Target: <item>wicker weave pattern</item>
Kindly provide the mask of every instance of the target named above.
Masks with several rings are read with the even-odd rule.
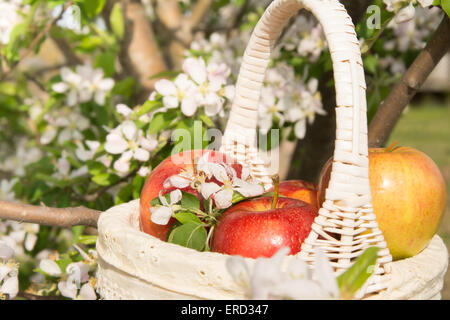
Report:
[[[330,50],[333,66],[336,91],[336,106],[337,124],[334,157],[329,186],[326,192],[326,198],[312,227],[312,231],[303,244],[301,254],[307,261],[312,262],[314,247],[319,246],[326,252],[338,274],[347,269],[367,246],[377,246],[381,248],[374,274],[360,294],[377,292],[385,288],[390,270],[389,265],[392,259],[376,220],[371,203],[371,195],[368,174],[368,156],[365,82],[363,65],[354,26],[343,5],[336,0],[274,0],[266,10],[253,32],[245,52],[236,87],[236,92],[230,116],[222,142],[222,150],[252,167],[253,174],[263,182],[267,188],[271,186],[271,180],[268,169],[268,163],[264,163],[258,156],[256,138],[258,104],[265,74],[273,46],[286,22],[299,10],[303,8],[312,12],[322,25]]]

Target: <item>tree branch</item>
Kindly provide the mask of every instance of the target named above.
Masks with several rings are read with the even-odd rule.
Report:
[[[48,22],[47,24],[39,33],[33,40],[30,44],[20,55],[19,60],[15,61],[12,66],[1,75],[0,76],[0,81],[4,80],[7,76],[25,57],[29,55],[40,42],[42,39],[50,30],[62,16],[67,9],[73,4],[73,1],[67,1],[69,2],[65,3],[63,8],[58,16]]]
[[[450,18],[445,14],[443,19],[426,46],[417,57],[397,84],[392,90],[388,96],[381,104],[370,124],[368,133],[369,147],[380,147],[385,143],[401,115],[404,109],[412,98],[420,88],[426,79],[441,59],[450,49]]]
[[[45,225],[61,227],[70,227],[80,225],[95,227],[97,226],[97,221],[101,212],[99,211],[83,207],[56,208],[15,203],[0,200],[0,218],[30,223],[35,223]]]
[[[166,70],[166,65],[164,61],[159,47],[156,41],[153,30],[146,16],[144,8],[142,4],[138,2],[121,2],[125,6],[124,10],[126,15],[125,32],[122,49],[119,57],[122,67],[139,80],[139,82],[146,92],[143,94],[147,96],[150,90],[151,91],[156,80],[149,79],[151,76]]]
[[[212,0],[198,0],[195,5],[190,16],[187,19],[187,23],[191,31],[201,22],[203,18],[210,8],[212,3]]]
[[[51,36],[50,38],[54,41],[58,48],[64,56],[67,64],[72,65],[78,65],[83,63],[83,61],[75,54],[73,49],[70,46],[65,39],[61,38],[56,38]]]

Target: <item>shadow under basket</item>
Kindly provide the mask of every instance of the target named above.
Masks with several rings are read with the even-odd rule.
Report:
[[[99,218],[97,248],[99,259],[96,290],[103,299],[245,299],[244,290],[233,281],[226,268],[225,261],[230,256],[211,252],[200,252],[177,245],[161,241],[139,230],[139,199],[110,208]],[[426,248],[414,257],[397,261],[391,263],[391,274],[386,289],[377,294],[369,295],[364,299],[440,299],[448,263],[448,252],[441,238],[435,235]],[[297,256],[286,256],[285,261],[300,258]],[[250,266],[254,263],[255,259],[245,259]]]

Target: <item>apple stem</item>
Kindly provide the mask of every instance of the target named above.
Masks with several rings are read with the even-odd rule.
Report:
[[[272,175],[272,179],[274,186],[274,191],[273,200],[271,206],[271,208],[272,210],[276,208],[279,196],[279,175],[277,174],[273,176]]]
[[[390,152],[394,150],[396,146],[399,142],[400,141],[396,141],[394,142],[386,148],[386,152]]]

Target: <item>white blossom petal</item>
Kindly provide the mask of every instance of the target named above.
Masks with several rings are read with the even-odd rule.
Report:
[[[109,133],[106,138],[105,149],[108,153],[115,154],[120,154],[127,150],[128,146],[128,142],[117,132],[113,131],[113,132]]]
[[[208,199],[214,194],[220,190],[221,190],[221,187],[215,183],[211,182],[207,183],[205,183],[201,184],[201,192],[202,196],[206,199]]]
[[[236,283],[247,286],[249,284],[250,280],[250,275],[248,267],[243,257],[238,256],[232,256],[226,260],[226,265],[227,269],[233,278]]]
[[[166,79],[161,79],[155,83],[155,90],[163,96],[167,96],[169,95],[176,96],[177,94],[177,90],[175,85],[173,82]]]
[[[19,290],[19,283],[18,278],[19,277],[15,276],[14,277],[10,277],[5,280],[0,288],[0,292],[8,295],[9,299],[11,299],[15,298]]]
[[[97,296],[93,287],[92,287],[90,283],[87,283],[83,285],[80,290],[79,299],[84,300],[96,300],[97,298]]]
[[[150,208],[151,214],[151,221],[156,224],[163,225],[167,225],[172,215],[172,211],[171,208],[165,206],[162,206],[158,207],[152,207]]]
[[[78,289],[75,283],[74,283],[70,281],[59,281],[57,286],[59,291],[60,291],[61,295],[68,298],[75,299],[77,294]]]
[[[141,148],[137,148],[134,152],[133,157],[138,160],[144,162],[149,160],[150,156],[149,152],[148,151]]]
[[[0,259],[7,260],[13,257],[14,253],[14,250],[9,246],[5,243],[3,242],[2,244],[0,241]]]
[[[182,113],[186,116],[192,116],[196,112],[198,104],[192,96],[190,96],[183,99],[181,105],[181,109]]]
[[[44,259],[40,261],[39,268],[46,273],[51,276],[57,277],[61,275],[61,270],[57,263],[55,261],[48,259]]]
[[[67,83],[63,82],[59,82],[52,85],[53,92],[54,91],[58,93],[62,93],[66,92],[69,88],[69,85]]]
[[[116,111],[120,114],[124,115],[126,117],[130,116],[133,112],[133,110],[126,105],[124,104],[117,104],[116,107]]]
[[[121,124],[121,130],[126,138],[129,140],[135,141],[136,140],[138,131],[136,126],[134,122],[129,120],[125,121]]]
[[[173,187],[181,189],[185,188],[189,186],[191,182],[191,180],[185,177],[178,175],[174,175],[166,179],[163,186],[165,187],[163,188],[168,188],[172,186]]]
[[[214,201],[217,207],[221,209],[224,209],[230,207],[232,204],[233,189],[225,189],[224,190],[218,191],[214,196]]]
[[[334,297],[339,297],[339,290],[335,276],[332,268],[327,257],[323,251],[317,248],[315,250],[315,261],[313,273],[312,278],[319,283],[320,286],[329,294]]]
[[[183,63],[182,67],[183,71],[189,75],[196,83],[200,85],[204,83],[206,81],[207,77],[207,72],[205,63],[203,59],[204,58],[187,58]]]
[[[25,238],[24,246],[27,251],[32,251],[36,243],[37,239],[38,238],[36,234],[31,233],[27,233],[26,240]]]
[[[177,203],[181,200],[182,196],[181,190],[177,189],[171,192],[170,193],[170,202],[172,205]]]

